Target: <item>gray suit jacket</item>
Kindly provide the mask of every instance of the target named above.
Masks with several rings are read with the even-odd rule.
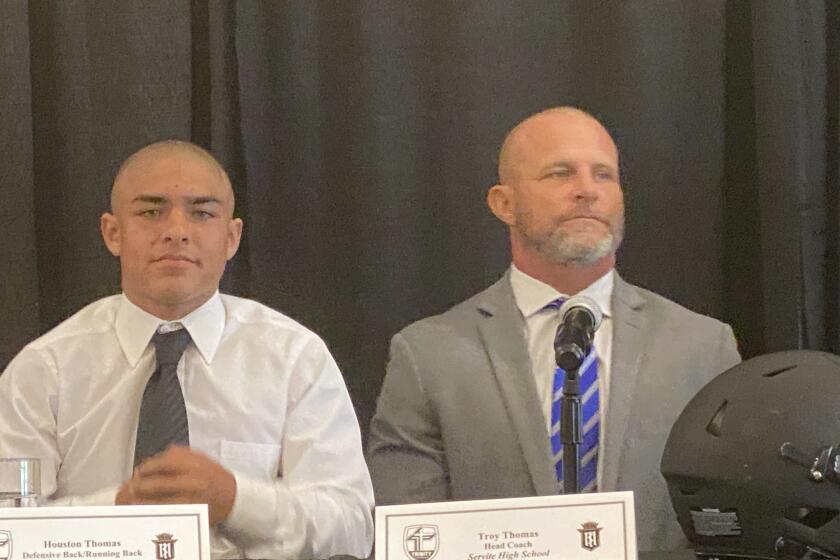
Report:
[[[369,464],[378,504],[477,499],[555,494],[556,486],[548,436],[525,339],[523,319],[515,303],[508,273],[490,288],[440,315],[415,322],[393,337],[388,369],[371,426],[369,445]],[[632,490],[635,494],[639,551],[672,550],[687,546],[677,522],[658,466],[669,430],[691,397],[712,378],[740,361],[732,329],[719,321],[695,313],[649,291],[627,284],[617,274],[612,299],[613,343],[608,412],[602,423],[605,437],[601,491]]]

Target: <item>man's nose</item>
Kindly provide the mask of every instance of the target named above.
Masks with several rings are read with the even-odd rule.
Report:
[[[188,218],[183,211],[174,208],[169,214],[163,235],[164,240],[168,242],[184,243],[189,240]]]
[[[578,200],[593,201],[597,199],[599,195],[599,187],[594,177],[588,173],[579,173],[574,179],[573,194],[574,198]]]

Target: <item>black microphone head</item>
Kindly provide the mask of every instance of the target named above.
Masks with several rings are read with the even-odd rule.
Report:
[[[570,298],[564,302],[559,311],[561,319],[554,339],[555,357],[557,365],[565,370],[578,369],[591,351],[595,332],[602,322],[602,313],[597,303],[588,297],[578,295]]]
[[[555,360],[557,365],[565,371],[575,370],[581,367],[586,358],[586,353],[579,345],[567,343],[559,345],[555,348]]]
[[[559,310],[559,314],[561,318],[561,322],[565,319],[566,315],[573,309],[582,309],[586,311],[592,316],[593,328],[593,332],[597,330],[602,322],[603,314],[598,304],[592,299],[588,297],[580,295],[575,295],[566,300],[561,306]]]

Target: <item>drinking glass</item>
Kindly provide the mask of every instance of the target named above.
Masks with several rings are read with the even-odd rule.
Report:
[[[40,461],[36,458],[0,458],[0,507],[37,507],[40,491]]]

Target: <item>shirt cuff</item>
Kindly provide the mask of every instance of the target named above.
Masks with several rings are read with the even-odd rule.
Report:
[[[297,525],[298,513],[290,502],[291,498],[280,480],[270,482],[254,480],[234,471],[233,475],[236,482],[236,494],[231,512],[221,525],[222,531],[244,546],[271,541],[285,549],[284,544],[289,545],[288,539]]]

